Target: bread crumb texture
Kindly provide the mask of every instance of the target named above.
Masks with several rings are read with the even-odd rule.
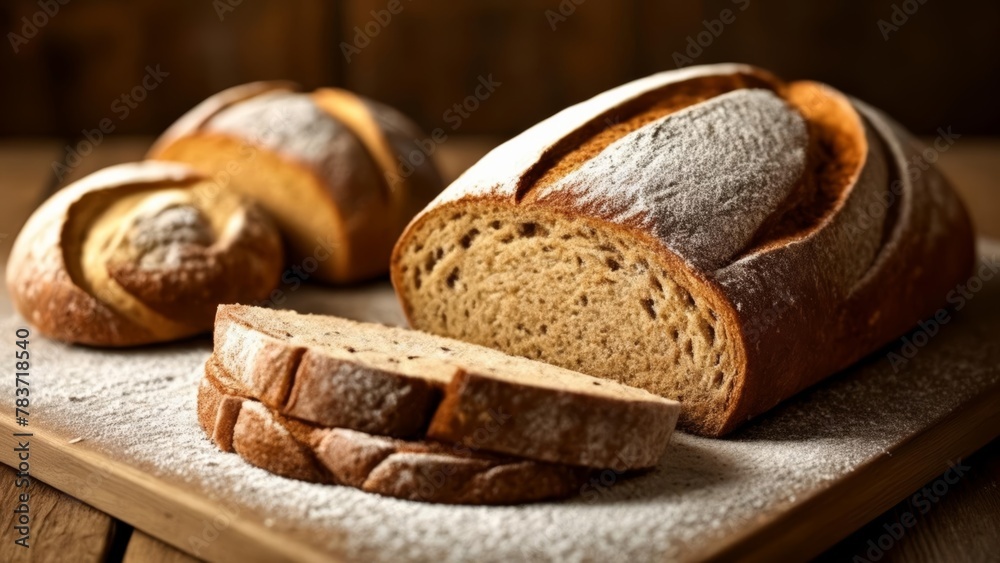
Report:
[[[585,219],[560,216],[531,208],[514,210],[480,205],[473,211],[438,214],[424,224],[400,262],[401,276],[410,287],[410,322],[433,332],[505,350],[509,353],[550,362],[614,380],[682,401],[685,409],[696,410],[702,405],[724,400],[733,390],[734,361],[726,345],[728,330],[708,300],[698,297],[696,286],[669,273],[668,266],[613,231],[596,228]]]

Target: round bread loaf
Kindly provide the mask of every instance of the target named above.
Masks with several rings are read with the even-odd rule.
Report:
[[[291,266],[297,276],[329,282],[353,282],[386,273],[392,245],[408,221],[442,189],[442,180],[432,160],[414,141],[425,137],[411,121],[392,108],[339,89],[326,88],[309,93],[295,92],[295,85],[283,82],[259,82],[231,88],[209,98],[175,123],[151,148],[148,158],[185,162],[213,178],[216,182],[261,204],[275,219],[287,241]]]
[[[15,308],[45,336],[65,341],[100,346],[127,346],[174,340],[211,330],[216,308],[220,303],[261,300],[277,285],[283,263],[282,243],[275,225],[253,203],[232,192],[219,190],[216,185],[189,167],[175,163],[147,162],[112,166],[77,181],[56,193],[34,212],[16,239],[7,266],[7,285]]]

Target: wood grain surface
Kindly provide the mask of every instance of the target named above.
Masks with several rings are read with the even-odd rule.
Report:
[[[1000,440],[995,440],[975,454],[962,460],[962,464],[970,468],[958,483],[947,483],[952,477],[941,474],[927,481],[916,490],[922,491],[942,481],[949,485],[947,491],[937,502],[927,503],[910,496],[871,521],[818,557],[816,562],[829,563],[853,561],[856,556],[872,561],[873,555],[883,554],[878,563],[896,563],[934,561],[978,562],[997,561],[1000,556]],[[900,540],[895,537],[899,531],[898,524],[908,520],[912,515],[915,523]],[[874,550],[880,540],[890,548]],[[893,537],[891,544],[884,538],[887,534]]]
[[[937,560],[970,561],[996,560],[1000,546],[1000,442],[996,440],[966,460],[972,470],[896,541],[883,555],[879,563]],[[33,533],[36,538],[28,556],[7,551],[12,542],[8,510],[14,490],[11,470],[0,467],[0,500],[5,519],[0,519],[0,561],[104,561],[113,550],[116,529],[120,540],[128,526],[36,480],[33,510],[37,518]],[[0,196],[0,260],[4,261],[14,235],[43,195],[72,178],[79,177],[104,166],[141,157],[151,139],[147,138],[115,137],[107,139],[61,183],[52,174],[51,163],[63,156],[60,142],[45,140],[0,142]],[[1000,237],[1000,139],[962,139],[949,151],[941,154],[939,163],[968,204],[979,233]],[[856,556],[867,557],[866,550],[903,516],[916,510],[911,496],[876,517],[828,551],[818,556],[817,561],[850,561]],[[189,562],[195,560],[156,539],[157,530],[136,531],[127,538],[127,549],[113,561]],[[453,178],[497,141],[490,137],[465,140],[457,138],[442,146],[438,155],[446,176]],[[914,476],[907,484],[915,492],[935,484],[942,476]],[[0,297],[0,314],[7,314],[11,308],[5,293]],[[875,505],[884,509],[885,499]],[[856,520],[858,525],[871,515]]]
[[[75,447],[65,438],[33,426],[31,441],[32,473],[53,487],[65,491],[155,537],[168,540],[174,546],[195,549],[209,561],[286,562],[321,562],[330,559],[305,544],[285,541],[282,537],[256,522],[228,515],[223,507],[184,489],[166,483],[134,468],[82,447]],[[12,417],[0,417],[0,430],[7,436],[19,431]],[[9,465],[17,463],[16,454],[10,447],[0,450],[0,462]]]
[[[942,460],[953,460],[956,464],[995,438],[1000,428],[1000,384],[979,396],[920,433],[912,436],[891,450],[852,472],[850,478],[836,482],[819,494],[805,500],[771,520],[734,538],[706,556],[707,561],[776,561],[791,554],[814,557],[828,544],[823,540],[835,535],[837,529],[854,529],[871,520],[872,515],[894,506],[900,497],[920,488],[929,478],[933,484]],[[902,539],[911,528],[898,523],[896,530]],[[880,561],[893,546],[889,546],[870,559]],[[851,506],[859,496],[867,502],[863,507]],[[935,562],[949,557],[930,557]],[[949,481],[962,478],[948,474]],[[883,531],[873,539],[878,541]]]
[[[124,563],[195,563],[199,560],[140,531],[135,531],[132,536],[122,561]]]
[[[994,100],[1000,79],[1000,34],[996,33],[1000,10],[994,0],[941,1],[887,0],[876,2],[764,2],[756,0],[519,0],[481,0],[476,2],[365,0],[287,0],[264,2],[225,0],[187,2],[96,0],[70,3],[26,44],[15,46],[8,40],[0,71],[11,86],[0,90],[0,133],[23,135],[78,134],[106,117],[114,119],[117,134],[155,133],[212,92],[247,81],[285,77],[312,87],[330,85],[351,89],[402,109],[426,129],[450,126],[441,114],[474,92],[478,77],[491,74],[503,85],[456,132],[504,134],[519,131],[545,116],[624,81],[682,65],[740,61],[760,65],[790,79],[818,79],[888,110],[908,127],[927,132],[949,125],[962,134],[1000,132],[1000,116]],[[170,75],[122,120],[109,106],[141,81],[146,65],[159,63]],[[4,32],[23,33],[23,20],[40,11],[39,0],[6,0],[0,4]],[[906,27],[884,36],[877,22],[903,19]]]
[[[66,561],[85,563],[102,563],[110,553],[117,522],[111,517],[35,479],[27,488],[16,486],[17,472],[9,467],[0,464],[0,526],[0,560],[9,563],[56,563]],[[29,534],[26,548],[14,543],[21,536],[14,528],[17,515],[14,511],[21,503],[20,494],[28,493]]]

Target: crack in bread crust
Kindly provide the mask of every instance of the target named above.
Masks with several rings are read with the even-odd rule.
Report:
[[[622,137],[652,122],[688,107],[737,89],[748,88],[761,88],[774,89],[777,85],[765,76],[742,73],[736,73],[728,75],[703,76],[666,85],[644,94],[610,111],[598,116],[575,132],[566,136],[554,146],[530,169],[522,177],[516,196],[518,200],[528,197],[532,190],[544,188],[556,182],[578,168]]]

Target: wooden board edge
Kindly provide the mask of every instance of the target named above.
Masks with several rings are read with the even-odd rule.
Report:
[[[32,477],[187,553],[191,553],[193,544],[197,549],[196,557],[209,561],[284,562],[332,561],[336,558],[309,545],[292,540],[262,525],[239,517],[234,508],[224,506],[88,449],[81,444],[72,444],[48,431],[15,426],[11,417],[0,420],[0,428],[8,434],[30,431],[30,473]],[[16,469],[19,461],[13,448],[0,448],[0,462]]]
[[[796,559],[807,560],[815,557],[918,490],[923,485],[945,472],[954,463],[978,450],[1000,435],[1000,411],[995,408],[1000,402],[1000,384],[994,384],[915,434],[909,436],[883,454],[861,465],[853,471],[850,479],[841,478],[794,503],[789,507],[763,519],[697,555],[693,561],[776,561],[794,554]],[[940,463],[922,463],[930,454],[939,459]]]
[[[135,530],[132,534],[120,563],[198,563],[201,561],[141,531]]]

